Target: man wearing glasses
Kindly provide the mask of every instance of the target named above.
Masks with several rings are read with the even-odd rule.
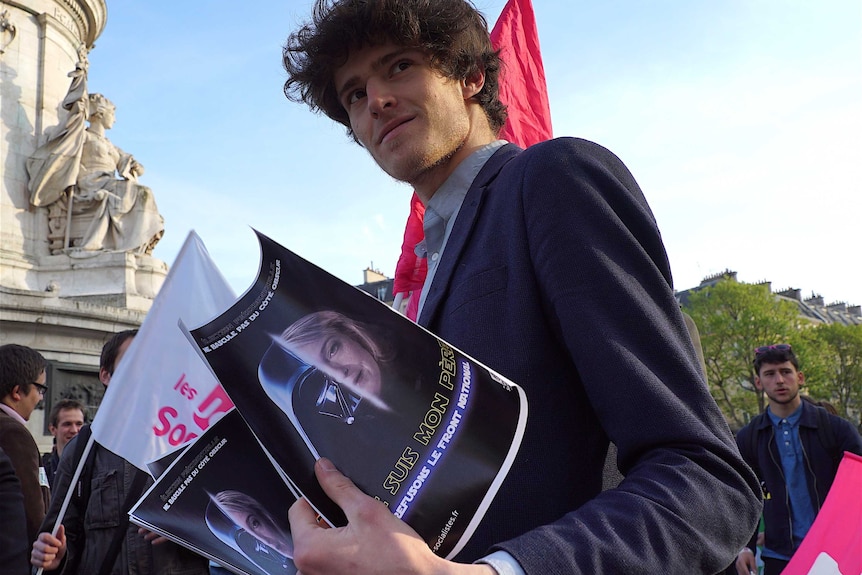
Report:
[[[743,458],[755,471],[763,488],[765,537],[763,553],[765,575],[777,575],[782,572],[811,526],[824,501],[835,476],[844,451],[862,455],[862,438],[849,422],[801,399],[800,392],[806,378],[799,368],[798,360],[789,344],[776,344],[755,348],[755,387],[766,394],[768,406],[765,412],[755,417],[738,433],[737,442]],[[754,550],[757,532],[738,556],[735,569],[741,575],[757,572]]]
[[[46,392],[46,361],[40,353],[28,347],[14,344],[0,345],[0,446],[10,459],[20,482],[24,499],[28,538],[31,544],[37,537],[39,527],[45,515],[50,497],[47,481],[40,469],[40,454],[34,439],[25,423]]]

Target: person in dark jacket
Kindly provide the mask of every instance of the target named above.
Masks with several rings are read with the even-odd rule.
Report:
[[[50,487],[54,490],[54,477],[59,465],[59,461],[66,446],[78,433],[85,423],[86,407],[78,401],[67,397],[56,402],[50,412],[48,430],[54,437],[54,445],[52,451],[42,456],[42,465],[45,471]]]
[[[633,176],[618,158],[596,143],[561,137],[522,149],[497,138],[507,116],[498,94],[501,61],[491,45],[485,18],[465,0],[318,0],[311,20],[290,36],[283,52],[288,76],[285,93],[342,124],[387,174],[410,185],[426,207],[421,252],[427,254],[428,274],[419,303],[418,324],[524,388],[530,411],[519,453],[474,535],[451,562],[435,555],[418,535],[380,503],[360,491],[324,457],[316,464],[317,479],[349,519],[347,529],[321,529],[308,502],[300,500],[289,510],[295,562],[301,573],[693,573],[715,573],[730,563],[755,526],[760,510],[756,477],[742,461],[729,429],[710,394],[673,291],[670,268],[654,216]],[[617,447],[619,468],[625,477],[618,487],[602,492],[602,471],[610,439]]]
[[[75,459],[77,442],[90,435],[86,427],[66,446],[55,477],[56,490],[38,538],[33,545],[30,561],[33,566],[45,569],[49,573],[61,573],[65,575],[96,575],[104,569],[112,575],[208,575],[208,561],[201,556],[129,523],[127,519],[128,508],[123,508],[123,501],[134,503],[153,482],[147,475],[145,483],[138,483],[137,477],[143,472],[121,457],[98,445],[94,444],[56,537],[51,534],[67,492],[72,488],[71,480],[78,463]],[[103,347],[100,359],[100,379],[105,386],[109,385],[113,374],[138,330],[127,330],[113,335]],[[115,537],[120,537],[118,547],[114,545]]]
[[[768,406],[765,412],[753,418],[737,435],[737,442],[744,460],[756,471],[763,490],[765,537],[762,555],[766,575],[777,575],[782,572],[813,523],[832,484],[844,451],[862,455],[862,438],[849,422],[810,402],[803,401],[800,391],[805,381],[804,373],[799,370],[798,359],[789,344],[774,344],[755,349],[755,386],[767,396]],[[755,531],[748,545],[740,551],[736,561],[736,570],[739,575],[757,572],[754,550],[757,536]]]
[[[28,559],[30,545],[27,535],[23,494],[21,489],[21,485],[11,461],[0,447],[0,573],[7,575],[29,575],[30,571]]]
[[[0,345],[0,445],[10,460],[19,479],[24,499],[28,538],[31,544],[36,538],[50,500],[50,492],[48,484],[40,470],[40,455],[38,447],[26,423],[48,389],[46,382],[46,360],[39,352],[26,346],[15,344]]]

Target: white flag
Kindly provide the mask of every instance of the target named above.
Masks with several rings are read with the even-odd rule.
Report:
[[[114,374],[92,425],[93,435],[97,442],[142,469],[147,470],[147,464],[165,455],[198,436],[234,405],[203,360],[178,326],[179,319],[189,326],[202,324],[227,309],[237,298],[210,258],[199,236],[192,230],[187,238],[139,331]]]

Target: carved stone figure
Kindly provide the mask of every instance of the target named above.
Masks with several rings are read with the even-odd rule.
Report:
[[[31,205],[48,207],[50,249],[54,254],[72,251],[105,251],[150,253],[164,232],[164,224],[151,190],[136,181],[145,169],[133,157],[112,144],[104,133],[114,125],[115,106],[101,94],[88,94],[86,85],[87,67],[86,53],[81,53],[76,70],[70,73],[73,80],[62,105],[69,113],[44,146],[37,149],[27,161]]]

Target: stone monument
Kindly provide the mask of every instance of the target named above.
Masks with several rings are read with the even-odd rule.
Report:
[[[140,326],[167,274],[167,265],[150,254],[165,230],[152,191],[138,182],[144,167],[105,136],[113,124],[116,107],[103,95],[90,92],[87,84],[88,54],[108,21],[105,0],[20,0],[0,3],[0,172],[0,344],[17,343],[38,349],[49,361],[47,393],[43,410],[36,409],[28,424],[44,452],[51,448],[44,417],[54,402],[63,397],[74,397],[85,402],[93,415],[104,391],[97,378],[99,354],[104,341],[117,331]]]

